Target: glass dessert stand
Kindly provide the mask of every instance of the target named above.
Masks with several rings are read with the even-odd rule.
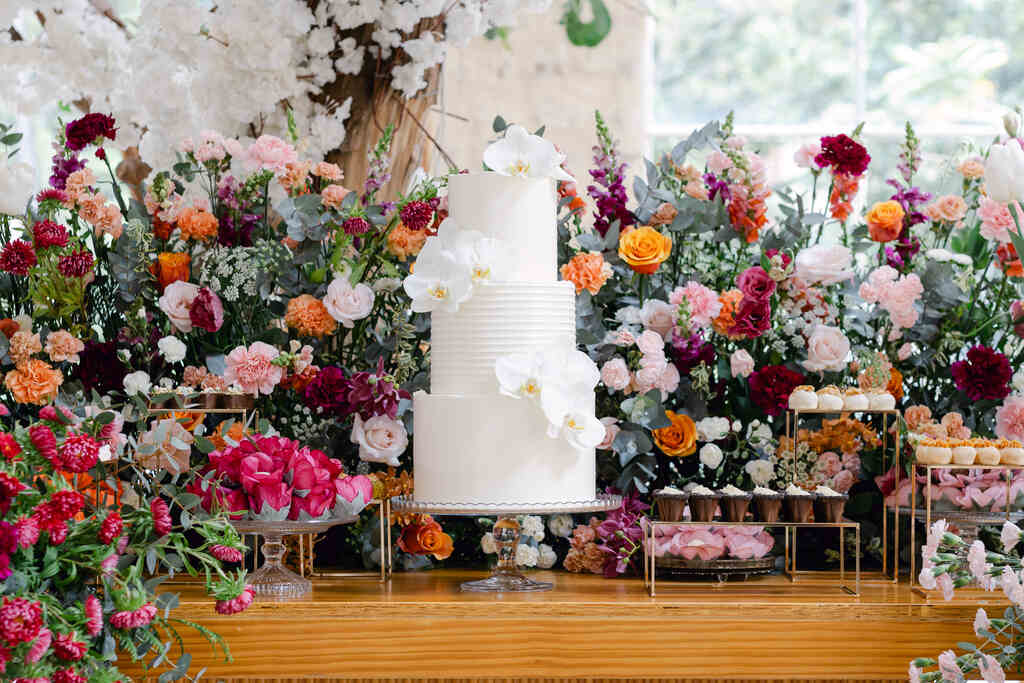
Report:
[[[582,514],[612,510],[621,506],[623,497],[613,494],[600,494],[593,500],[587,501],[543,504],[458,504],[417,501],[404,497],[392,499],[392,511],[401,514],[425,514],[467,516],[497,516],[493,532],[498,557],[498,561],[490,576],[484,579],[461,583],[461,590],[471,592],[523,592],[552,590],[554,583],[542,582],[531,580],[519,571],[515,558],[521,531],[516,516],[523,515]]]
[[[355,522],[359,516],[338,517],[316,521],[282,521],[232,520],[231,523],[240,534],[254,534],[262,537],[262,553],[265,561],[260,568],[249,574],[247,582],[256,594],[265,597],[283,599],[300,597],[312,591],[312,582],[285,567],[282,562],[285,552],[285,546],[282,541],[284,536],[321,533],[335,526]]]

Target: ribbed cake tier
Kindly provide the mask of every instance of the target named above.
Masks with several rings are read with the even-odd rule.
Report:
[[[507,262],[503,270],[503,280],[526,282],[554,282],[557,278],[557,196],[554,179],[546,178],[526,178],[489,173],[452,175],[448,181],[448,202],[450,215],[460,228],[478,231],[501,241]]]
[[[569,282],[549,283],[492,283],[477,287],[472,297],[454,313],[439,311],[432,312],[431,347],[431,392],[437,394],[496,393],[495,360],[504,355],[555,348],[572,349],[576,344],[574,287]]]
[[[563,439],[546,436],[546,421],[538,407],[526,399],[516,399],[496,394],[455,396],[427,394],[421,391],[414,394],[414,500],[451,503],[518,504],[544,504],[587,501],[595,498],[596,462],[594,451],[579,452]]]

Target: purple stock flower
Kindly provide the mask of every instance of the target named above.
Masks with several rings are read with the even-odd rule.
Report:
[[[687,375],[702,362],[709,367],[713,366],[716,354],[714,346],[704,339],[702,332],[698,331],[690,336],[682,336],[674,332],[672,339],[672,360],[683,377]]]
[[[595,183],[587,187],[588,194],[595,200],[597,207],[594,226],[602,236],[606,234],[612,222],[618,220],[620,229],[634,224],[636,220],[632,212],[627,209],[627,193],[623,182],[626,166],[625,162],[614,167],[614,151],[610,154],[600,146],[594,146],[594,168],[588,171]]]
[[[49,181],[51,186],[56,189],[63,190],[66,188],[66,183],[68,176],[72,173],[85,167],[85,162],[78,159],[76,154],[66,157],[62,154],[58,154],[52,157],[52,164],[51,175]]]
[[[703,179],[708,188],[708,196],[709,200],[713,200],[717,197],[721,198],[722,203],[727,203],[731,198],[731,194],[727,182],[719,179],[711,172],[704,174]]]

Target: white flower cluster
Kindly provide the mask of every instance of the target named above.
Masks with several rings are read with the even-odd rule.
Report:
[[[522,567],[538,567],[544,569],[551,568],[557,561],[557,555],[551,545],[540,543],[545,535],[545,526],[541,516],[525,515],[517,518],[521,528],[520,542],[516,548],[515,563]],[[481,537],[481,551],[486,554],[497,554],[497,546],[492,532],[488,532]],[[551,518],[552,529],[568,526],[570,530],[565,536],[571,535],[572,518],[564,514]]]
[[[207,254],[203,259],[198,279],[202,285],[208,287],[225,301],[234,303],[245,297],[261,296],[260,291],[265,279],[276,274],[280,265],[287,256],[287,250],[277,243],[261,240],[252,247],[237,247],[229,249],[215,249]]]

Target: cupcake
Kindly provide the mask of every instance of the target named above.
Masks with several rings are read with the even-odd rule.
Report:
[[[730,522],[744,522],[752,498],[752,494],[744,491],[733,485],[728,485],[719,491],[721,497],[720,504],[723,521]]]
[[[715,512],[721,497],[718,493],[704,486],[697,485],[689,490],[689,504],[691,520],[698,522],[709,522],[713,521]]]
[[[1001,454],[1001,464],[1019,466],[1024,464],[1024,448],[1019,441],[1013,440],[1004,440],[999,441],[997,444]]]
[[[807,385],[799,385],[791,393],[788,400],[788,405],[791,410],[814,410],[818,408],[818,399],[817,395],[812,387]]]
[[[818,405],[819,409],[830,411],[842,411],[844,406],[844,399],[842,394],[838,388],[834,385],[829,385],[817,391]]]
[[[858,388],[851,387],[843,390],[843,404],[844,410],[851,411],[861,411],[868,410],[870,406],[870,402],[867,396]]]
[[[959,465],[970,465],[974,464],[977,457],[977,449],[967,441],[962,441],[951,447],[952,455],[952,463]]]
[[[889,393],[885,391],[881,391],[868,394],[870,410],[891,410],[895,408],[895,398]]]
[[[977,456],[977,463],[983,465],[998,465],[1002,457],[1000,450],[996,447],[994,443],[988,440],[980,440],[975,445]]]
[[[928,439],[924,439],[918,443],[915,452],[915,459],[918,464],[927,465],[948,465],[952,460],[952,451],[947,442],[943,441]]]
[[[781,514],[784,494],[772,490],[765,487],[758,486],[753,490],[754,512],[754,516],[756,521],[768,523],[774,523],[779,521]]]
[[[815,521],[819,523],[836,523],[841,521],[844,509],[849,496],[843,493],[838,492],[826,486],[818,486],[815,491],[815,497],[813,505]]]
[[[790,484],[785,490],[784,507],[786,522],[805,523],[810,522],[813,509],[813,503],[815,498],[815,494],[799,487],[794,484]]]
[[[688,493],[674,487],[666,487],[655,492],[654,498],[658,515],[660,521],[677,522],[682,520],[684,511],[689,495]]]

